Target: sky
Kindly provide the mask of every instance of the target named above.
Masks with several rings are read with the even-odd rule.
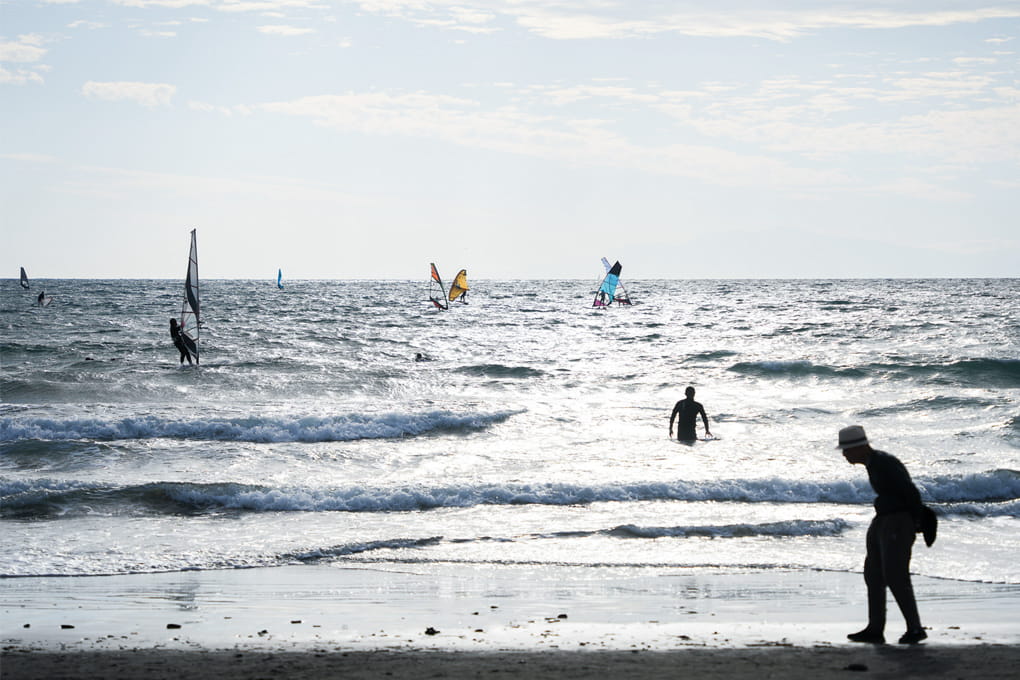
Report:
[[[196,229],[202,278],[284,278],[427,279],[431,261],[448,277],[463,267],[473,279],[601,277],[601,256],[623,263],[623,278],[1018,277],[1020,265],[1020,0],[0,0],[0,277],[16,277],[22,265],[33,278],[184,278],[191,229]]]

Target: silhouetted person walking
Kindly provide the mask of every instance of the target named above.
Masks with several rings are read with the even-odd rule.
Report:
[[[884,643],[884,630],[886,622],[886,586],[892,592],[906,622],[907,630],[899,639],[900,644],[915,644],[927,637],[920,620],[910,577],[909,566],[916,532],[921,525],[924,508],[919,493],[903,464],[894,456],[871,448],[863,427],[854,425],[839,430],[838,446],[849,463],[865,465],[875,496],[874,505],[876,513],[869,527],[866,540],[867,553],[864,568],[864,576],[868,593],[868,625],[862,630],[847,636],[853,642]]]

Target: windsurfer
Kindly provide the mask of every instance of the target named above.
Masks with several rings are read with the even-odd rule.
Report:
[[[669,435],[672,439],[674,419],[677,421],[677,440],[690,442],[697,440],[696,427],[696,421],[699,413],[702,419],[706,436],[711,436],[707,415],[702,405],[694,400],[695,390],[693,386],[688,386],[685,391],[686,398],[677,402],[674,407],[670,417],[669,428]]]
[[[45,292],[41,291],[39,295],[38,294],[37,302],[39,306],[43,306],[45,301]]]
[[[189,364],[193,364],[190,352],[188,350],[183,339],[181,330],[176,319],[172,317],[170,319],[170,334],[174,344],[180,353],[180,363],[183,365],[185,358],[187,359]]]

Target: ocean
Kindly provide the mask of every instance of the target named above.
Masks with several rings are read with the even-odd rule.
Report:
[[[472,280],[468,301],[441,312],[428,303],[423,281],[305,281],[203,280],[200,367],[180,366],[167,323],[181,311],[182,280],[39,280],[26,292],[13,280],[0,281],[0,531],[0,577],[105,575],[308,565],[485,565],[617,570],[622,573],[820,571],[861,572],[873,496],[863,467],[848,465],[834,446],[841,426],[863,424],[875,447],[900,457],[941,522],[935,546],[914,545],[913,573],[943,579],[1020,585],[1020,280],[625,280],[634,306],[592,309],[596,280]],[[684,445],[668,437],[669,413],[688,385],[695,386],[717,439]],[[33,304],[41,288],[54,299],[46,308]]]

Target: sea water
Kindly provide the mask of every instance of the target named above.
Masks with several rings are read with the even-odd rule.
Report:
[[[607,567],[637,575],[705,570],[860,570],[873,496],[863,467],[849,465],[834,447],[840,427],[861,423],[876,447],[900,457],[941,522],[935,547],[914,546],[913,573],[945,579],[1020,584],[1020,280],[627,280],[634,305],[593,310],[594,281],[474,281],[466,303],[442,311],[428,303],[425,281],[289,281],[282,291],[271,281],[202,281],[201,366],[182,365],[169,337],[169,318],[180,313],[183,283],[163,280],[48,280],[24,292],[15,280],[0,281],[0,485],[0,576],[129,574],[310,564],[519,566],[539,575],[544,564],[587,571]],[[716,440],[684,444],[668,437],[669,414],[689,384],[696,388]],[[54,297],[49,307],[34,306],[38,287]]]

